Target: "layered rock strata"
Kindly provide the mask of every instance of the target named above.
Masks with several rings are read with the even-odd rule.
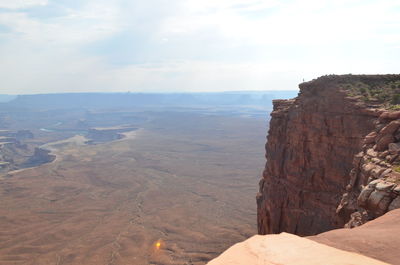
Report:
[[[347,226],[350,227],[358,226],[370,220],[380,216],[394,209],[400,208],[400,111],[383,111],[376,121],[374,130],[365,137],[362,149],[353,159],[353,168],[350,173],[350,180],[348,184],[337,209],[337,213],[346,215],[351,214],[351,218]]]
[[[395,177],[391,165],[396,158],[398,147],[397,142],[397,122],[390,124],[393,120],[389,114],[383,114],[378,104],[371,104],[349,94],[344,87],[349,83],[373,83],[376,88],[380,83],[395,80],[400,80],[400,76],[347,76],[325,76],[300,85],[300,92],[297,98],[290,100],[275,100],[266,147],[266,155],[267,161],[257,196],[258,214],[258,234],[287,232],[303,235],[311,235],[344,226],[349,220],[351,213],[353,219],[365,219],[361,213],[352,214],[361,207],[366,207],[370,216],[379,216],[396,205],[397,186],[387,181]],[[336,210],[343,194],[342,205]],[[363,143],[366,136],[368,143]],[[365,188],[359,186],[368,184]],[[357,156],[353,164],[353,158]]]

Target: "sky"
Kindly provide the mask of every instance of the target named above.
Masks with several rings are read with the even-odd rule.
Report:
[[[399,73],[400,51],[400,0],[394,0],[215,0],[0,0],[0,94],[24,94],[70,92],[179,92],[254,90],[296,90],[299,83],[327,74],[354,74]]]

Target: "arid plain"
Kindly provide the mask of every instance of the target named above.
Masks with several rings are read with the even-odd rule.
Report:
[[[58,265],[75,264],[95,265],[104,264],[204,264],[230,246],[256,233],[256,210],[255,197],[258,182],[264,163],[264,147],[267,117],[243,117],[239,115],[222,115],[181,112],[142,112],[143,121],[136,131],[126,133],[126,138],[99,144],[87,145],[78,135],[68,140],[46,145],[58,158],[51,163],[13,173],[0,179],[0,264]]]

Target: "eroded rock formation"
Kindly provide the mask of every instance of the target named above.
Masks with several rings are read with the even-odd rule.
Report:
[[[34,154],[30,157],[29,158],[26,162],[22,164],[22,167],[31,167],[36,166],[47,163],[52,162],[56,157],[56,156],[51,154],[51,151],[45,149],[39,148],[36,147],[34,150]]]
[[[95,128],[89,129],[87,136],[87,137],[91,140],[87,142],[90,144],[97,143],[102,143],[110,141],[112,141],[120,139],[124,137],[123,133],[135,130],[138,128],[122,126],[124,127],[97,128]]]
[[[272,113],[266,148],[267,163],[260,184],[260,189],[257,195],[258,215],[258,234],[287,232],[303,235],[310,235],[341,227],[352,218],[361,223],[366,219],[382,215],[391,206],[398,202],[394,199],[397,189],[393,182],[387,180],[392,178],[394,173],[389,171],[392,162],[398,157],[397,130],[400,125],[397,121],[397,116],[393,119],[382,114],[381,104],[361,100],[359,96],[349,95],[348,85],[373,84],[374,89],[378,89],[381,84],[400,80],[400,76],[393,75],[379,76],[347,76],[325,76],[300,85],[300,92],[297,98],[290,100],[274,100],[274,109]],[[360,211],[353,213],[364,206],[368,211],[369,215]],[[342,205],[336,210],[343,194]],[[368,184],[365,188],[359,186]],[[367,141],[364,146],[364,137]]]
[[[400,111],[383,111],[376,121],[374,130],[365,137],[362,151],[356,155],[353,160],[353,168],[350,173],[350,180],[345,192],[337,209],[337,214],[344,212],[351,215],[350,222],[346,225],[349,227],[359,226],[369,220],[378,217],[391,210],[400,208]]]
[[[37,147],[34,144],[25,142],[24,140],[31,139],[33,138],[33,134],[28,130],[13,131],[5,130],[0,130],[0,174],[3,174],[13,170],[40,165],[46,163],[53,161],[56,157],[50,153],[50,151]]]

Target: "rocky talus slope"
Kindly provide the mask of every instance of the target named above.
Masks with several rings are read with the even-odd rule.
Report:
[[[398,107],[395,102],[400,85],[400,75],[345,75],[343,76],[325,76],[312,81],[300,84],[300,92],[297,98],[290,100],[275,100],[266,147],[266,157],[267,161],[257,196],[258,214],[258,233],[263,234],[288,232],[300,235],[312,235],[347,225],[353,227],[380,216],[390,210],[400,207],[400,173],[400,167],[396,165],[400,159],[400,112],[387,110]]]
[[[352,227],[357,226],[382,215],[388,211],[400,208],[400,168],[399,164],[400,160],[400,111],[389,112],[384,110],[376,121],[374,130],[365,137],[361,152],[355,155],[353,162],[353,168],[350,173],[350,178],[349,183],[337,209],[337,214],[346,213],[351,213],[351,217],[350,222],[345,226]]]

